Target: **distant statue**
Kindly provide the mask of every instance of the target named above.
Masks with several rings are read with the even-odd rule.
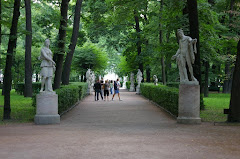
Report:
[[[86,73],[86,77],[88,85],[88,88],[90,88],[92,79],[92,73],[91,69],[88,69]]]
[[[172,60],[176,60],[179,70],[180,78],[180,83],[189,83],[189,81],[186,66],[186,62],[190,73],[191,78],[190,81],[193,81],[198,83],[197,79],[194,77],[193,73],[193,69],[192,64],[194,64],[195,58],[194,52],[196,55],[197,51],[196,44],[197,43],[197,39],[192,39],[191,37],[187,36],[185,36],[182,29],[178,29],[177,34],[179,38],[179,49],[178,49],[176,54],[172,57]]]
[[[131,72],[130,79],[131,84],[130,87],[129,91],[131,92],[135,91],[135,84],[134,73]]]
[[[91,82],[91,86],[93,86],[95,82],[96,79],[94,71],[92,71],[91,77],[92,75],[91,80],[92,78]]]
[[[154,85],[158,85],[158,79],[156,75],[153,76],[154,84]]]
[[[44,45],[45,45],[41,50],[41,54],[40,59],[42,60],[41,65],[41,73],[40,71],[41,79],[41,88],[40,92],[43,92],[45,90],[45,92],[53,92],[52,85],[52,81],[53,73],[55,70],[55,63],[52,59],[52,53],[50,49],[49,48],[50,44],[50,40],[48,39],[46,39]],[[45,85],[45,89],[44,88]]]
[[[143,78],[142,75],[143,75],[140,69],[138,69],[137,76],[138,86],[140,87],[141,82]]]

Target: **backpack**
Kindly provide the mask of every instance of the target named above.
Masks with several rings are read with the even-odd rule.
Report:
[[[117,90],[118,88],[117,89],[117,84],[118,83],[114,82],[114,89]]]

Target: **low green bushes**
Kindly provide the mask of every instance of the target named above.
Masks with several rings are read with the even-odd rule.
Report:
[[[67,110],[75,104],[85,96],[87,91],[88,86],[87,83],[75,82],[66,85],[61,86],[61,88],[55,90],[58,95],[58,113],[61,114],[65,111]],[[36,96],[33,96],[33,106],[36,106]]]
[[[178,101],[179,91],[177,88],[169,87],[162,85],[155,86],[154,84],[150,83],[142,83],[140,89],[141,89],[141,93],[142,95],[158,104],[165,109],[172,113],[173,115],[178,116]]]

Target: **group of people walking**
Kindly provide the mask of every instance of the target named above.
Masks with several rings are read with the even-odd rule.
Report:
[[[112,101],[117,93],[118,95],[119,101],[121,101],[120,96],[119,87],[120,89],[120,83],[118,78],[116,81],[112,81],[106,80],[104,84],[103,80],[101,81],[97,80],[93,87],[95,91],[95,101],[98,101],[99,99],[99,93],[101,96],[102,100],[107,101],[105,100],[109,101],[109,97],[110,93],[113,94],[112,99]],[[104,93],[104,97],[103,99],[103,95]]]

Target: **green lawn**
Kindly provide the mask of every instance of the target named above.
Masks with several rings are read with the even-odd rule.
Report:
[[[4,98],[1,94],[0,97],[0,124],[5,124],[19,122],[17,123],[26,122],[33,122],[34,116],[36,111],[35,107],[32,106],[32,98],[24,98],[24,96],[19,95],[14,91],[16,90],[12,90],[11,93],[11,120],[7,121],[2,121],[3,117],[3,110]],[[3,90],[0,90],[0,94],[2,91]]]
[[[223,114],[223,109],[227,109],[229,108],[230,98],[230,94],[215,93],[211,93],[210,95],[209,93],[209,97],[204,98],[205,110],[201,111],[200,116],[201,117],[203,121],[218,122],[225,122],[227,119],[227,115],[225,114]]]

